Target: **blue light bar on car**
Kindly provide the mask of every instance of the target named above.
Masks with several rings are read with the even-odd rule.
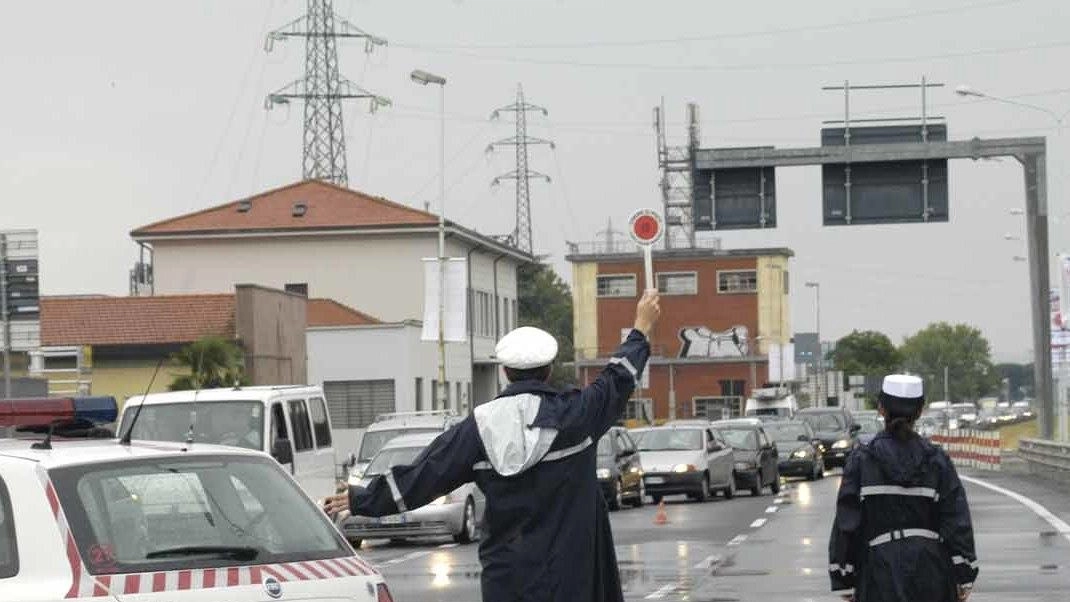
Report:
[[[87,422],[95,424],[104,424],[114,422],[118,415],[118,406],[114,396],[98,396],[97,397],[0,399],[0,426],[32,427],[37,426],[47,426],[59,423],[78,422]]]

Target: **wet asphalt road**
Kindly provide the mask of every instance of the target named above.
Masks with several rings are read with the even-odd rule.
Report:
[[[664,600],[672,602],[840,600],[828,593],[826,550],[838,478],[831,475],[817,482],[791,481],[778,497],[768,493],[756,498],[744,493],[730,502],[718,497],[703,505],[675,497],[667,498],[668,525],[656,526],[654,505],[611,513],[618,559],[627,600]],[[1016,500],[971,483],[966,484],[973,513],[982,573],[971,600],[979,602],[1070,601],[1070,533],[1060,533]],[[397,602],[480,602],[477,545],[458,546],[444,539],[413,541],[397,544],[381,541],[366,542],[360,552],[384,573]],[[1009,487],[1016,485],[995,479],[991,481]]]

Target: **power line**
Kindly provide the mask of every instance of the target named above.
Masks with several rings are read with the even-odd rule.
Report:
[[[890,23],[1004,6],[1022,3],[1026,0],[993,0],[940,9],[903,13],[881,17],[872,17],[819,24],[699,36],[619,41],[591,41],[555,44],[539,43],[517,44],[443,44],[395,43],[394,46],[415,50],[436,51],[462,49],[474,50],[483,49],[570,49],[631,47],[731,40],[837,29],[863,25]]]
[[[781,63],[718,65],[694,65],[635,63],[611,63],[532,58],[498,55],[485,55],[473,52],[442,50],[435,50],[435,54],[445,54],[476,59],[480,61],[569,67],[591,69],[614,69],[671,72],[760,72],[784,70],[817,69],[835,67],[914,63],[941,60],[947,60],[1055,49],[1070,46],[1070,40],[992,49],[897,57],[800,63]]]

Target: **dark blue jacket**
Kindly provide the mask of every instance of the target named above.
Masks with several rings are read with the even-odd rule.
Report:
[[[951,602],[957,600],[957,585],[972,584],[978,572],[970,514],[964,489],[948,456],[942,449],[917,436],[901,441],[883,431],[852,453],[846,465],[837,500],[837,511],[830,538],[829,555],[832,590],[838,593],[854,592],[859,602]]]
[[[596,477],[597,441],[620,417],[649,356],[649,344],[643,335],[634,329],[596,380],[586,388],[562,392],[542,382],[524,381],[511,384],[499,397],[438,437],[410,466],[398,466],[371,481],[366,489],[351,486],[349,496],[353,515],[384,516],[419,507],[473,480],[486,495],[485,521],[480,549],[482,594],[484,602],[618,602],[623,600],[607,508]],[[501,459],[511,453],[528,461],[517,464]],[[525,407],[531,414],[531,424],[523,424]],[[506,411],[497,413],[497,421],[487,418],[497,409]],[[510,415],[512,424],[500,425]]]

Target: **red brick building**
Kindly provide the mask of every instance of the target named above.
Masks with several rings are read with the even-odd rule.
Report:
[[[693,248],[654,251],[654,275],[662,295],[662,317],[653,335],[650,367],[627,410],[627,418],[659,420],[700,416],[720,417],[739,413],[750,390],[769,382],[769,346],[787,344],[791,339],[788,263],[794,253],[784,248],[727,250]],[[567,257],[573,267],[574,337],[578,378],[585,384],[591,380],[633,324],[636,301],[645,285],[641,255],[634,251],[619,253],[581,253],[576,249]]]

